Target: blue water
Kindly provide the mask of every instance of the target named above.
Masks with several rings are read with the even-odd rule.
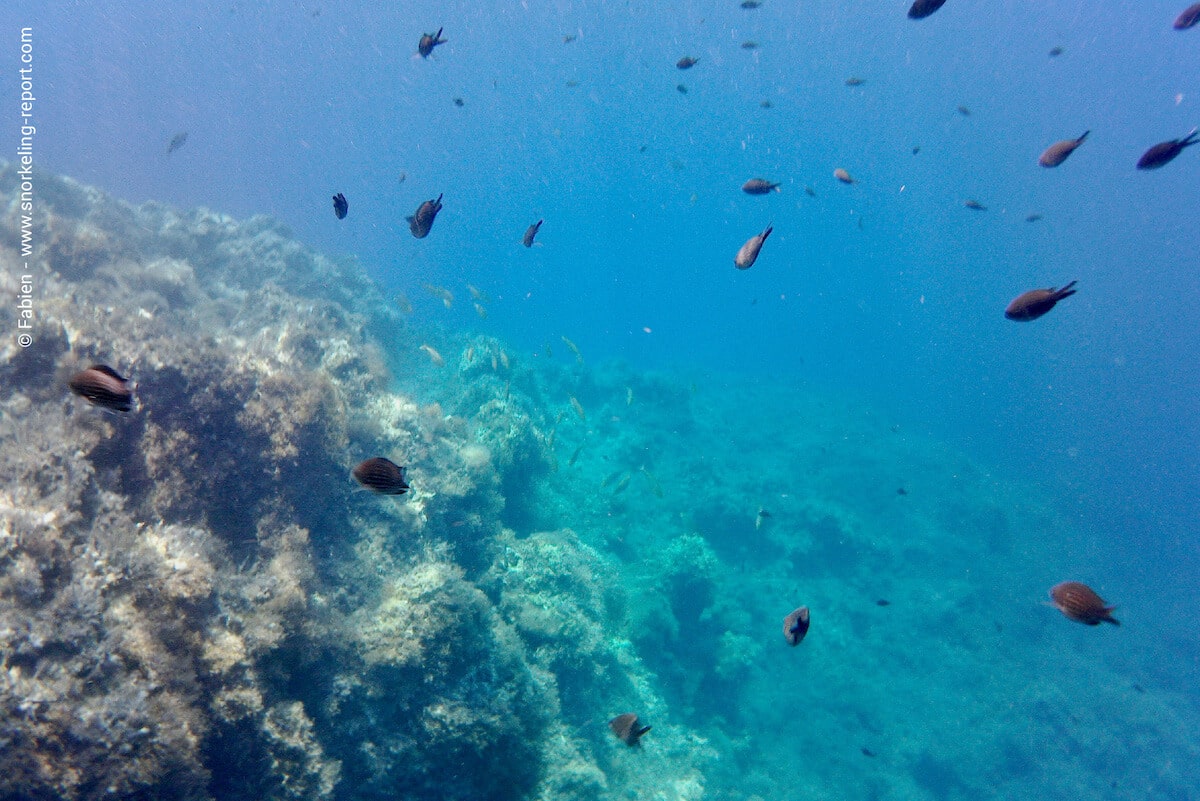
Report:
[[[865,410],[920,441],[944,444],[1061,521],[1010,533],[1072,553],[1137,622],[1118,633],[1141,649],[1162,646],[1194,679],[1200,654],[1195,628],[1200,482],[1200,299],[1194,207],[1200,182],[1200,147],[1153,173],[1133,169],[1142,150],[1200,125],[1200,30],[1171,30],[1180,2],[993,4],[955,0],[923,22],[905,19],[905,4],[768,0],[752,11],[733,2],[607,3],[327,3],[313,2],[144,4],[76,3],[62,9],[4,7],[0,20],[10,45],[4,95],[13,98],[17,30],[32,25],[37,41],[38,163],[127,199],[277,217],[317,251],[356,257],[389,298],[401,292],[414,304],[414,322],[497,336],[525,360],[564,359],[563,335],[577,343],[590,366],[619,359],[635,370],[665,371],[747,399],[721,420],[737,443],[814,423],[780,409],[767,425],[753,398],[755,385],[788,386]],[[1079,293],[1035,323],[1009,323],[1001,312],[1017,293],[1074,280]],[[758,451],[694,479],[696,501],[726,492],[730,473],[769,473]],[[412,239],[403,218],[441,192],[446,203],[428,239]],[[1086,143],[1054,171],[1035,163],[1047,144],[1091,130]],[[740,244],[771,223],[775,229],[753,270],[737,272],[731,262]],[[931,797],[954,795],[955,777],[932,757],[918,770]],[[441,26],[448,41],[427,60],[416,57],[416,38]],[[782,182],[778,195],[748,197],[738,187],[754,175]],[[467,282],[490,295],[486,320],[473,311]],[[333,218],[329,195],[341,191],[351,203],[347,220]],[[544,217],[535,248],[520,247],[525,227]],[[426,283],[454,290],[453,309],[421,288]],[[190,134],[184,147],[168,155],[166,144],[180,130]],[[857,480],[850,470],[828,492],[845,492]],[[831,177],[836,166],[859,181],[847,187]],[[685,53],[700,59],[689,72],[673,66]],[[1195,709],[1195,682],[1176,688]],[[11,124],[2,134],[10,157],[16,132]],[[979,533],[966,517],[964,540]]]

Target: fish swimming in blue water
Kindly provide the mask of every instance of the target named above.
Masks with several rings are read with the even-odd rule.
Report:
[[[698,63],[699,59],[688,56],[684,56],[678,60],[676,65],[678,69],[683,70],[690,69]]]
[[[186,142],[188,138],[188,131],[183,131],[174,135],[169,142],[167,152],[168,155],[180,149]]]
[[[1023,293],[1013,300],[1006,309],[1005,316],[1008,320],[1021,321],[1029,321],[1039,318],[1047,313],[1061,300],[1072,295],[1077,291],[1072,287],[1078,282],[1074,280],[1061,288],[1036,289]]]
[[[1119,621],[1112,616],[1115,606],[1107,605],[1097,593],[1085,584],[1073,580],[1055,585],[1050,591],[1051,602],[1062,614],[1072,620],[1094,627],[1103,621],[1119,626]]]
[[[539,220],[528,227],[523,237],[522,242],[524,246],[528,248],[532,247],[535,238],[544,220]]]
[[[439,28],[436,34],[423,34],[420,38],[418,46],[418,52],[422,58],[428,58],[431,54],[436,46],[446,43],[446,39],[440,38],[444,28]]]
[[[1038,162],[1042,167],[1051,168],[1060,166],[1085,140],[1091,131],[1086,131],[1077,138],[1058,141],[1048,147],[1041,155]]]
[[[751,195],[764,195],[768,194],[772,191],[779,192],[780,183],[773,183],[761,178],[753,178],[746,181],[742,187],[742,191]]]
[[[1195,144],[1200,141],[1197,137],[1197,129],[1193,128],[1185,137],[1156,144],[1147,150],[1138,161],[1136,167],[1141,170],[1157,169],[1167,164],[1175,158],[1187,147]]]
[[[131,381],[121,376],[112,368],[103,364],[95,364],[69,378],[68,385],[71,391],[98,407],[112,411],[127,412],[133,407],[133,391]]]
[[[394,495],[404,494],[410,489],[405,476],[405,468],[383,457],[374,457],[363,461],[353,469],[352,474],[359,484],[377,494]]]
[[[348,211],[348,203],[343,193],[338,193],[332,196],[333,206],[336,218],[340,220],[346,218]]]
[[[946,0],[915,0],[912,4],[907,15],[909,19],[923,19],[931,15],[942,7]]]
[[[750,238],[739,250],[735,257],[734,263],[737,268],[742,270],[749,269],[756,261],[764,242],[773,230],[773,225],[768,225],[766,229],[761,233]]]
[[[641,726],[638,716],[632,713],[624,713],[613,718],[609,722],[610,729],[616,737],[627,745],[632,747],[640,745],[640,738],[650,730],[651,726]]]
[[[783,621],[783,634],[789,645],[796,646],[804,639],[809,629],[810,621],[810,614],[807,606],[801,606],[789,614]]]
[[[439,194],[436,199],[423,202],[419,207],[415,215],[406,218],[410,225],[410,230],[413,236],[418,239],[426,237],[429,233],[437,215],[443,207],[442,200],[443,194]]]
[[[1173,28],[1177,30],[1184,30],[1195,26],[1200,19],[1200,2],[1190,6],[1180,13],[1173,23]]]

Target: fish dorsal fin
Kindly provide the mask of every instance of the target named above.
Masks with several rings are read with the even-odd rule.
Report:
[[[89,369],[95,370],[119,381],[126,383],[127,379],[118,374],[114,369],[106,365],[100,364],[93,364]]]

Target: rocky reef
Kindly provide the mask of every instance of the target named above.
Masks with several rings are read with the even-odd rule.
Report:
[[[531,511],[504,493],[551,469],[550,421],[495,365],[496,342],[457,343],[477,357],[437,374],[417,349],[419,341],[356,264],[319,257],[264,217],[240,222],[204,209],[183,213],[151,203],[133,207],[61,176],[38,175],[31,256],[21,258],[15,171],[0,169],[0,292],[13,297],[26,261],[37,286],[32,345],[0,345],[0,799],[296,799],[605,797],[621,788],[621,751],[605,731],[606,714],[655,708],[645,671],[627,646],[604,637],[605,617],[620,607],[619,585],[568,532],[552,535],[523,530]],[[68,393],[66,378],[92,363],[107,364],[136,382],[136,407],[126,414],[105,412]],[[409,466],[411,493],[398,500],[357,489],[348,472],[357,461],[376,454]],[[444,381],[447,407],[398,388],[397,372],[414,383]],[[655,763],[686,786],[700,783],[694,754],[670,767],[661,754]],[[579,705],[612,695],[591,721],[562,710],[560,693]],[[0,309],[0,327],[17,330],[12,304]]]

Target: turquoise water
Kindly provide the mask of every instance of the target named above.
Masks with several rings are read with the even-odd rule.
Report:
[[[685,798],[903,798],[1016,797],[1197,798],[1200,650],[1195,630],[1199,451],[1194,199],[1200,147],[1153,173],[1133,169],[1143,150],[1200,125],[1200,32],[1170,29],[1180,8],[1166,2],[987,7],[955,0],[924,21],[907,20],[904,5],[766,1],[753,10],[725,0],[649,5],[606,3],[440,4],[194,3],[156,10],[100,4],[1,10],[14,98],[21,27],[33,27],[38,169],[93,185],[119,200],[277,218],[306,254],[260,270],[278,243],[235,248],[259,229],[235,226],[167,252],[195,267],[197,283],[280,296],[242,324],[277,333],[281,354],[294,330],[309,331],[326,354],[339,328],[307,316],[314,302],[351,310],[349,350],[373,353],[375,382],[346,380],[328,360],[305,366],[333,377],[345,422],[303,484],[313,506],[295,518],[312,534],[310,604],[292,626],[319,645],[329,608],[377,641],[406,642],[384,613],[430,578],[497,630],[492,678],[465,678],[446,708],[472,707],[468,685],[489,696],[512,692],[520,727],[488,741],[486,767],[450,788],[461,751],[422,754],[427,787],[399,777],[403,736],[385,748],[377,730],[407,731],[415,709],[332,672],[304,683],[297,644],[248,649],[272,711],[298,700],[342,778],[307,797],[381,797],[389,793]],[[230,299],[163,291],[160,264],[120,281],[120,292],[156,291],[170,307],[219,310],[164,322],[164,337],[252,336],[222,315]],[[378,449],[408,464],[415,494],[394,507],[325,483]],[[153,215],[115,218],[69,207],[66,190],[45,200],[62,219],[89,220],[150,259],[174,231]],[[255,559],[219,488],[164,516],[168,523],[209,526],[236,568]],[[1045,604],[1050,585],[1084,580],[1118,608],[1121,628],[1077,626]],[[249,797],[226,730],[199,746],[211,797]],[[1036,322],[1010,323],[1002,311],[1018,293],[1076,280],[1079,292]],[[151,354],[99,326],[71,354],[128,363]],[[629,710],[654,727],[636,751],[614,746],[604,721]],[[812,608],[812,633],[794,650],[779,637],[782,617],[801,602]],[[403,218],[442,193],[445,205],[427,239],[413,239]],[[1046,145],[1091,130],[1085,144],[1053,171],[1035,163]],[[50,262],[68,291],[114,302],[88,285],[91,268]],[[734,270],[736,249],[770,223],[775,228],[752,270]],[[739,188],[751,176],[780,182],[780,192],[753,198]],[[441,27],[448,42],[422,60],[416,39]],[[538,770],[476,781],[507,760]],[[527,225],[545,219],[533,248],[520,246]],[[350,201],[346,220],[331,214],[334,192]],[[395,666],[363,645],[355,659]],[[142,361],[141,384],[166,380]],[[134,510],[137,481],[119,483]]]

